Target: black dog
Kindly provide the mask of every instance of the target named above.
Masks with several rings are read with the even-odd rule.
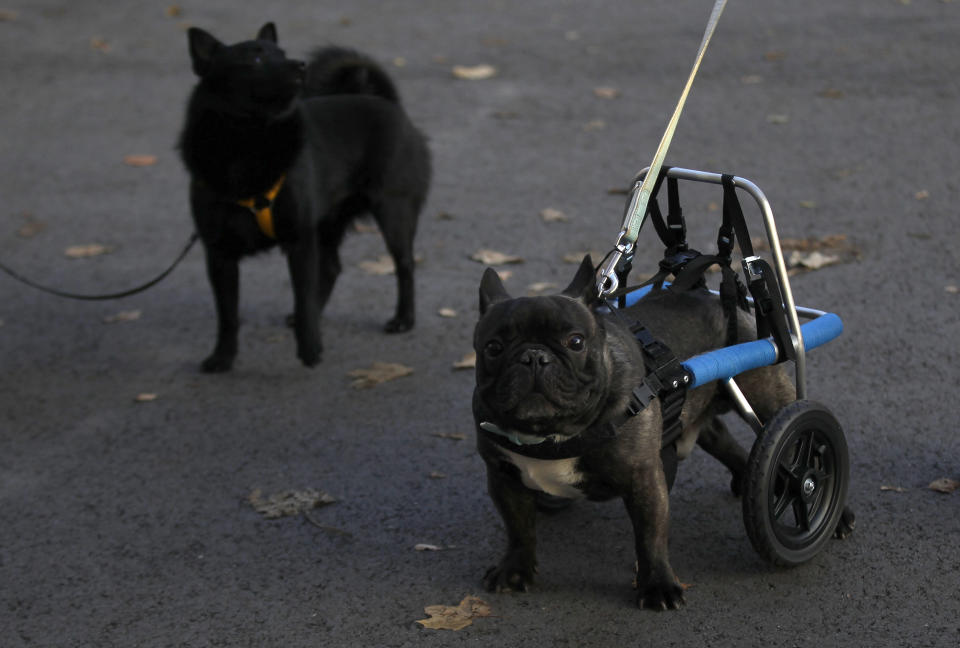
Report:
[[[594,267],[587,256],[570,286],[561,295],[512,299],[493,270],[487,270],[480,285],[480,317],[473,342],[477,353],[476,387],[473,399],[479,451],[487,467],[489,493],[506,524],[509,549],[499,564],[486,572],[485,585],[491,591],[526,590],[535,573],[535,513],[544,496],[567,499],[622,497],[632,521],[636,542],[638,605],[659,610],[680,607],[684,593],[668,561],[668,483],[661,458],[661,403],[656,399],[634,416],[625,416],[633,392],[645,376],[643,356],[627,323],[638,320],[681,359],[724,345],[726,326],[719,300],[703,289],[684,292],[657,291],[617,315],[597,309]],[[697,442],[739,476],[744,472],[748,456],[716,417],[730,408],[714,382],[687,392],[682,411],[683,435],[677,442],[677,457],[685,457]],[[745,372],[737,382],[762,421],[795,398],[794,386],[780,365]],[[752,323],[743,313],[738,324],[745,340]]]
[[[425,137],[413,126],[401,106],[393,82],[382,69],[365,56],[346,49],[328,48],[317,51],[308,65],[288,58],[277,45],[276,28],[269,22],[253,40],[227,46],[202,29],[190,28],[188,35],[193,68],[200,79],[191,96],[179,147],[191,179],[190,199],[197,230],[205,246],[208,275],[213,289],[219,323],[215,350],[202,364],[203,372],[229,371],[238,350],[238,259],[279,244],[287,256],[294,294],[294,323],[298,357],[308,367],[319,362],[322,350],[319,319],[341,268],[337,250],[353,218],[369,211],[377,222],[396,267],[398,297],[395,315],[386,325],[386,332],[404,332],[414,325],[413,241],[419,213],[426,197],[431,171]]]

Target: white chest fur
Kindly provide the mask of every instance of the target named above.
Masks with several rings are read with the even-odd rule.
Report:
[[[501,447],[500,449],[519,470],[523,484],[529,488],[560,497],[575,499],[583,497],[583,493],[576,487],[584,478],[576,469],[577,458],[573,458],[554,460],[546,460],[526,457]]]

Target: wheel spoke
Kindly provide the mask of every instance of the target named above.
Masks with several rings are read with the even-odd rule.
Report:
[[[791,506],[795,506],[795,501],[797,498],[790,494],[789,489],[776,501],[773,503],[772,510],[774,520],[780,522],[784,514]]]
[[[809,468],[813,466],[814,445],[814,432],[811,430],[800,437],[800,446],[798,454],[798,462],[801,469]]]
[[[805,531],[810,530],[810,524],[809,511],[807,506],[802,499],[798,497],[793,499],[793,507],[794,513],[798,527]]]

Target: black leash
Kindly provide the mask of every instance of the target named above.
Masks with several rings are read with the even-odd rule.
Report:
[[[185,247],[168,268],[155,278],[137,287],[120,292],[107,294],[95,295],[79,294],[67,292],[41,285],[21,275],[0,262],[0,270],[17,280],[40,291],[64,298],[93,301],[117,299],[125,297],[144,291],[158,283],[171,273],[187,254],[200,236],[194,231]]]

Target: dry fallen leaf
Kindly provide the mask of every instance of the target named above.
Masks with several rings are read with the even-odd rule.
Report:
[[[481,249],[474,253],[470,258],[475,261],[488,265],[498,265],[523,263],[523,259],[520,257],[503,253],[488,249]]]
[[[780,125],[781,124],[785,124],[789,122],[789,115],[780,113],[776,114],[768,114],[766,119],[768,123]]]
[[[501,280],[505,282],[513,276],[513,271],[507,270],[496,270],[497,274]]]
[[[471,369],[476,367],[476,352],[471,351],[458,361],[454,362],[452,366],[455,369]]]
[[[103,317],[103,323],[117,323],[138,320],[142,314],[142,310],[131,310],[127,311],[121,311],[115,314]]]
[[[438,310],[437,314],[441,317],[446,318],[453,318],[457,317],[457,312],[455,309],[447,307],[443,307]]]
[[[429,479],[445,479],[447,476],[447,474],[437,471],[433,471],[428,474]]]
[[[606,122],[601,119],[595,119],[588,122],[583,126],[583,130],[589,132],[595,131],[602,130],[606,128]]]
[[[930,197],[929,191],[925,190],[920,190],[913,195],[916,200],[924,200]]]
[[[253,509],[268,519],[273,519],[306,513],[315,508],[333,503],[337,500],[325,492],[310,488],[300,490],[289,490],[276,493],[264,498],[260,489],[253,490],[247,498]]]
[[[435,605],[427,606],[423,609],[431,618],[415,621],[427,629],[442,629],[458,631],[472,624],[474,618],[489,617],[493,611],[485,601],[473,596],[466,596],[458,606]]]
[[[813,209],[817,207],[817,202],[810,200],[803,200],[799,202],[800,206],[806,209]]]
[[[844,92],[841,90],[833,88],[828,88],[818,93],[820,97],[832,99],[839,99],[844,97]]]
[[[487,64],[479,64],[481,65],[470,66],[456,65],[452,68],[452,72],[455,77],[459,79],[472,81],[488,79],[494,77],[498,71],[494,66]]]
[[[373,261],[367,260],[359,262],[359,267],[367,274],[380,276],[393,274],[395,271],[395,265],[392,258],[388,255],[382,255]]]
[[[46,224],[43,222],[35,220],[30,216],[25,217],[26,222],[17,230],[17,234],[22,238],[31,238],[46,230]]]
[[[960,288],[956,285],[951,284],[944,287],[945,292],[952,294],[956,294],[960,292]]]
[[[156,393],[139,393],[134,399],[135,402],[142,403],[155,401],[158,397]]]
[[[413,368],[397,363],[374,362],[369,368],[363,369],[357,369],[347,372],[349,376],[356,379],[350,385],[355,389],[365,389],[388,381],[407,376],[413,373]]]
[[[165,10],[165,15],[170,18],[179,17],[183,14],[182,9],[179,5],[169,5]]]
[[[111,48],[110,44],[104,39],[100,37],[93,37],[90,41],[91,48],[99,51],[105,53],[109,52]]]
[[[786,53],[782,51],[769,51],[764,54],[764,59],[767,61],[776,61],[784,59],[786,57]]]
[[[0,22],[12,22],[16,20],[18,16],[18,12],[12,10],[0,9]]]
[[[558,287],[555,283],[547,282],[536,282],[531,284],[527,287],[527,291],[529,295],[534,295],[546,292]]]
[[[435,433],[431,436],[434,436],[440,438],[458,441],[467,439],[467,435],[463,433],[452,433],[442,432],[440,433]]]
[[[788,266],[793,267],[802,267],[811,270],[816,270],[826,266],[835,264],[840,262],[840,257],[835,255],[827,255],[817,250],[810,252],[805,252],[798,250],[792,252],[788,261]]]
[[[442,549],[441,547],[436,545],[424,543],[419,543],[414,546],[414,551],[441,551]]]
[[[541,218],[546,222],[568,222],[570,219],[565,213],[560,210],[553,208],[545,208],[540,213]]]
[[[902,487],[896,486],[881,485],[880,490],[883,491],[890,491],[899,493],[903,493],[908,492],[908,489]]]
[[[106,254],[112,251],[112,248],[99,244],[88,244],[82,245],[71,246],[65,249],[64,254],[70,258],[87,258]]]
[[[155,165],[158,159],[156,155],[148,154],[131,154],[124,156],[123,161],[126,165],[134,167],[145,167]]]
[[[620,92],[617,88],[606,86],[602,86],[594,88],[594,95],[599,98],[611,100],[616,98],[620,96]]]
[[[353,230],[358,233],[365,234],[371,233],[375,233],[379,231],[377,226],[373,224],[359,221],[355,221],[353,225]]]
[[[751,75],[746,75],[742,76],[740,80],[742,84],[748,85],[752,85],[759,84],[763,82],[763,78],[761,75],[753,74]]]
[[[395,67],[401,68],[407,66],[407,60],[403,57],[395,57],[392,62]]]
[[[944,477],[931,482],[928,486],[929,489],[940,493],[949,494],[960,488],[960,481],[959,481]]]

